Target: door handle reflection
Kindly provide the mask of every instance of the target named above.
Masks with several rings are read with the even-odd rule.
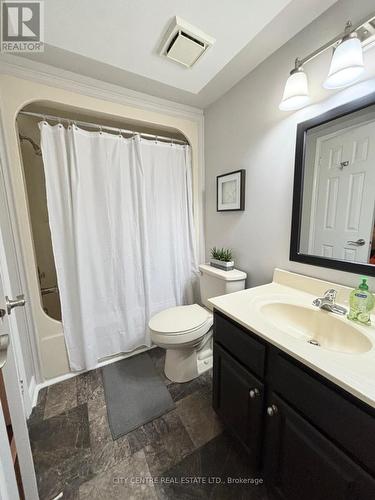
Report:
[[[367,243],[366,242],[364,239],[359,239],[355,241],[349,240],[346,242],[350,245],[357,246],[363,246]]]

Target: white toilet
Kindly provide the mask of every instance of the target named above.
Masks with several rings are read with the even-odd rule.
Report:
[[[164,371],[169,380],[181,383],[189,381],[195,378],[212,367],[212,329],[213,321],[212,306],[208,303],[208,299],[214,297],[242,290],[245,288],[246,273],[238,270],[224,271],[205,264],[199,266],[200,272],[200,289],[202,305],[197,304],[173,307],[165,310],[152,317],[149,323],[151,338],[154,343],[166,350],[165,366]]]

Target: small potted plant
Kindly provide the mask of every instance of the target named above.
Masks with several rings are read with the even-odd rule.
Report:
[[[234,264],[232,250],[224,248],[219,249],[215,247],[210,250],[211,257],[210,260],[210,265],[217,268],[227,271],[234,269]]]

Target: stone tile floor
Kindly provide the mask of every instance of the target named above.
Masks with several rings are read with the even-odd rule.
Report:
[[[206,499],[266,500],[265,486],[233,483],[229,484],[227,478],[257,478],[257,474],[248,469],[246,455],[232,439],[223,432],[222,426],[211,406],[211,374],[207,373],[189,383],[183,384],[172,383],[163,375],[164,351],[154,348],[149,354],[176,404],[176,409],[114,441],[110,432],[100,369],[85,373],[40,391],[38,403],[28,422],[31,442],[41,500],[51,500],[62,491],[64,499],[84,500],[141,499],[171,500]]]

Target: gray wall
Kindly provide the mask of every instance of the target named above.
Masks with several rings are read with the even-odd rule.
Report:
[[[280,112],[278,108],[286,78],[295,58],[304,56],[340,32],[348,18],[355,22],[372,13],[374,8],[373,0],[363,0],[356,2],[349,0],[341,0],[266,60],[221,98],[206,110],[205,121],[206,177],[206,250],[208,259],[210,248],[214,246],[228,246],[234,250],[236,266],[249,274],[247,286],[254,286],[271,282],[273,269],[277,267],[349,285],[357,284],[358,280],[355,275],[297,263],[289,262],[289,243],[290,235],[296,125],[300,122],[375,90],[375,47],[365,53],[366,72],[363,81],[337,93],[325,91],[321,85],[328,72],[330,57],[328,52],[319,57],[305,67],[309,77],[312,105],[295,113]],[[246,168],[246,207],[244,212],[216,213],[216,175],[241,168]],[[375,290],[375,279],[371,279],[371,285]]]

